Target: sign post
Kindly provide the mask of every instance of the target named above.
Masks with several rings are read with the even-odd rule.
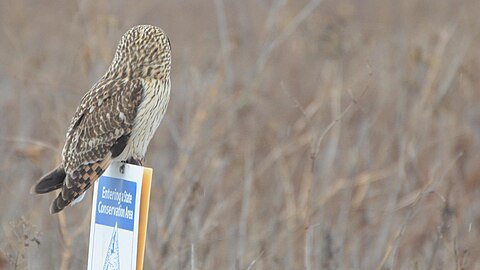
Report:
[[[118,269],[135,270],[142,270],[145,246],[146,230],[147,225],[152,173],[152,169],[133,165],[114,162],[107,169],[94,185],[94,194],[93,198],[88,261],[88,270],[114,270]],[[123,164],[124,168],[120,169]]]

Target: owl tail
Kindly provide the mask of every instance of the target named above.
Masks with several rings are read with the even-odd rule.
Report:
[[[54,214],[59,212],[61,211],[72,202],[73,199],[71,198],[63,198],[62,193],[63,195],[63,189],[62,192],[58,194],[57,198],[51,203],[50,208],[50,214]]]
[[[35,185],[31,187],[30,193],[33,194],[40,194],[47,193],[54,190],[61,188],[65,179],[66,175],[64,168],[61,165],[56,168],[45,175],[38,180]]]
[[[75,172],[66,176],[65,181],[59,184],[56,188],[62,187],[62,189],[55,200],[52,203],[50,207],[50,213],[53,214],[57,213],[61,211],[67,206],[74,202],[80,201],[82,196],[86,190],[90,188],[95,182],[103,173],[110,164],[111,160],[109,155],[102,160],[93,163],[80,165]]]

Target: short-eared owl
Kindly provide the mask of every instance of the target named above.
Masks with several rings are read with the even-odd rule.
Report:
[[[145,25],[141,25],[132,28],[124,34],[118,45],[112,62],[106,74],[84,95],[74,115],[66,135],[66,140],[62,153],[62,163],[56,168],[41,178],[32,188],[32,193],[45,193],[61,188],[61,192],[51,205],[50,212],[55,213],[59,212],[76,199],[80,199],[83,194],[98,178],[113,161],[122,161],[139,165],[143,160],[149,143],[164,115],[169,101],[170,91],[171,50],[169,40],[165,33],[158,27]]]

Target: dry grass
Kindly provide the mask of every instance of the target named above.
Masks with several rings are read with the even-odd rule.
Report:
[[[91,191],[86,201],[58,216],[48,215],[48,206],[53,196],[34,197],[28,194],[30,184],[58,162],[68,123],[80,98],[103,73],[110,61],[117,41],[124,31],[136,23],[160,25],[171,37],[174,58],[172,99],[165,120],[150,146],[146,162],[154,171],[145,268],[152,269],[480,269],[480,168],[480,108],[479,52],[480,2],[475,0],[385,1],[379,0],[231,1],[52,1],[2,0],[0,6],[0,150],[3,155],[0,166],[0,269],[84,269],[87,257]]]

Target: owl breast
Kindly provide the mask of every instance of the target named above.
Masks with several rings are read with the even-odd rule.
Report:
[[[126,160],[130,157],[134,157],[136,159],[143,160],[149,144],[154,134],[161,122],[165,114],[169,102],[170,94],[170,80],[144,80],[143,85],[144,89],[141,102],[137,109],[137,113],[133,125],[129,140],[125,148],[121,154],[113,160],[122,161]]]

